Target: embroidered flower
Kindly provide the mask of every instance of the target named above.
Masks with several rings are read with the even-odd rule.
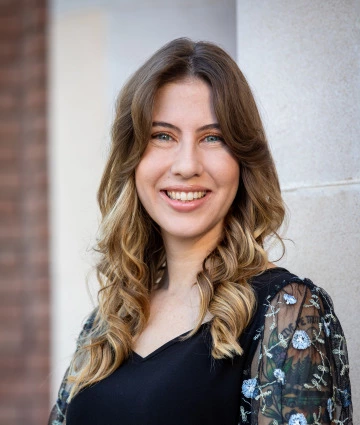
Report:
[[[242,392],[245,397],[250,398],[254,398],[258,395],[259,391],[259,390],[257,387],[257,379],[255,378],[251,379],[245,380],[244,381],[242,385]]]
[[[331,398],[329,398],[327,402],[327,408],[329,415],[330,420],[332,420],[333,414],[332,416],[333,408],[333,402]]]
[[[322,325],[323,323],[325,333],[328,338],[330,335],[330,329],[329,324],[324,320],[326,319],[322,318]]]
[[[307,421],[305,417],[302,413],[297,413],[299,414],[295,414],[291,415],[288,424],[291,425],[307,425]]]
[[[241,418],[243,422],[247,422],[247,416],[249,413],[248,411],[247,413],[242,405],[240,408],[241,416]]]
[[[307,331],[301,330],[297,330],[294,334],[292,340],[293,347],[297,349],[304,349],[308,348],[311,344],[311,341],[309,337],[306,332]]]
[[[291,305],[295,304],[297,301],[297,299],[293,296],[289,294],[286,294],[286,292],[283,296],[284,300],[285,300],[286,304]]]
[[[274,372],[274,376],[278,382],[282,383],[283,385],[284,383],[285,373],[280,369],[275,369]]]
[[[346,408],[347,407],[352,404],[351,399],[351,394],[349,389],[344,389],[346,390],[338,390],[339,392],[340,397],[342,405],[342,406]]]

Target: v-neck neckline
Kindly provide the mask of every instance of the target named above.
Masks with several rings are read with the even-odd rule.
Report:
[[[192,331],[192,329],[191,329],[177,336],[166,342],[157,348],[147,355],[143,357],[139,354],[136,351],[132,350],[132,355],[134,360],[138,362],[143,362],[155,356],[167,348],[174,344],[180,340],[180,338],[184,336]],[[200,325],[200,326],[198,331],[194,334],[194,336],[198,334],[198,332],[204,328],[205,326],[210,324],[212,320],[204,322]]]
[[[134,361],[139,362],[143,362],[149,359],[150,359],[169,347],[179,341],[179,339],[187,334],[193,330],[191,329],[177,336],[166,342],[160,346],[144,357],[137,353],[136,351],[132,350],[131,353]],[[263,275],[271,271],[276,271],[283,270],[288,271],[284,268],[280,267],[276,266],[277,267],[268,268],[261,272],[259,276]],[[206,325],[208,325],[211,323],[212,319],[210,320],[201,324],[199,329],[195,335]]]

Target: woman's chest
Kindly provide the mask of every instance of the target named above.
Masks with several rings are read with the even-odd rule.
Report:
[[[237,356],[233,359],[215,360],[211,357],[211,337],[208,325],[204,324],[194,336],[185,341],[173,340],[160,347],[146,357],[142,357],[135,353],[119,368],[110,376],[92,387],[85,390],[76,396],[69,406],[67,425],[94,425],[98,423],[119,424],[120,417],[122,425],[146,424],[150,425],[175,424],[213,425],[221,423],[229,425],[237,425],[242,377],[242,357]]]
[[[170,341],[194,329],[197,323],[199,314],[199,301],[193,297],[185,301],[176,299],[170,300],[164,297],[159,296],[151,298],[150,315],[146,328],[133,341],[132,349],[142,357],[146,357],[158,348]],[[203,319],[203,323],[211,321],[212,315],[208,312]]]

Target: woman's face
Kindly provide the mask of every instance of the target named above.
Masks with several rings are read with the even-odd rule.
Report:
[[[170,238],[199,240],[203,238],[218,240],[222,231],[224,219],[236,195],[240,173],[238,162],[232,155],[225,144],[214,112],[211,89],[206,83],[199,79],[188,79],[179,82],[166,84],[157,92],[154,104],[152,130],[147,147],[135,172],[137,192],[143,206],[154,221],[160,226],[164,240]]]

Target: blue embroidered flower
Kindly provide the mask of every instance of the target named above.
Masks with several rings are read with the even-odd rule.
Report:
[[[288,424],[291,425],[307,425],[307,421],[305,417],[302,413],[297,413],[299,414],[295,414],[291,415]]]
[[[346,408],[347,407],[352,404],[351,399],[351,394],[349,389],[344,389],[346,390],[338,390],[339,392],[340,397],[342,405],[342,406]]]
[[[242,385],[242,392],[245,397],[250,398],[254,398],[259,394],[259,390],[257,387],[257,379],[255,378],[251,379],[245,380],[244,381]]]
[[[333,402],[331,398],[329,398],[327,402],[327,408],[329,415],[330,420],[332,420],[333,415],[332,414],[334,408],[333,407]]]
[[[284,300],[285,300],[286,304],[291,305],[295,304],[297,301],[297,299],[293,296],[285,293],[283,296]]]
[[[328,338],[330,335],[330,329],[329,324],[324,320],[326,319],[322,318],[322,325],[323,323],[325,333]]]
[[[309,337],[306,332],[307,331],[301,330],[297,330],[294,334],[292,340],[293,347],[297,349],[305,349],[309,347],[311,345],[311,341]]]
[[[284,380],[285,376],[285,373],[280,369],[275,369],[274,372],[274,376],[278,382],[282,383],[283,385],[285,380],[285,378]]]

